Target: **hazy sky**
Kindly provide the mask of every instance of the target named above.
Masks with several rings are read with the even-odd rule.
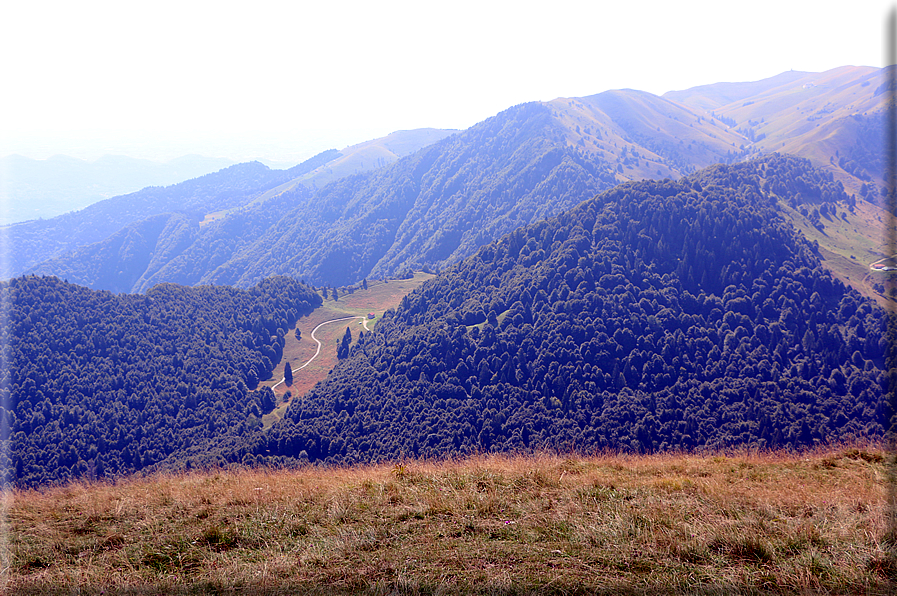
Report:
[[[658,94],[712,82],[758,80],[787,70],[820,71],[844,65],[884,66],[883,21],[892,3],[879,1],[635,2],[522,2],[435,2],[175,1],[133,2],[89,0],[67,1],[6,1],[0,11],[0,108],[0,155],[18,153],[39,159],[60,153],[88,159],[110,152],[160,160],[192,152],[242,160],[258,158],[296,162],[330,147],[340,148],[401,129],[425,127],[466,128],[510,106],[529,101],[588,95],[615,88],[634,88]]]

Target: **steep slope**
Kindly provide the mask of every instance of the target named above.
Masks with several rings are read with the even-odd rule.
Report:
[[[375,173],[348,177],[320,190],[313,200],[300,207],[257,241],[258,250],[236,257],[228,265],[203,280],[244,285],[268,269],[337,285],[354,282],[364,277],[394,274],[403,267],[461,259],[485,240],[581,200],[584,193],[592,193],[612,183],[615,177],[607,165],[590,161],[590,156],[565,145],[561,130],[544,105],[525,104],[506,111],[462,133],[457,134]]]
[[[465,258],[483,244],[516,228],[555,214],[621,181],[648,176],[677,176],[731,157],[738,137],[668,101],[642,92],[620,91],[583,99],[522,104],[376,172],[347,177],[318,191],[314,199],[303,203],[258,239],[255,247],[245,250],[214,271],[199,272],[199,282],[246,285],[270,273],[287,274],[321,283],[343,285],[368,277],[395,275],[404,269],[431,265],[441,268]],[[200,251],[189,251],[196,260]]]
[[[179,249],[156,258],[153,270],[145,272],[132,290],[139,291],[161,281],[250,285],[270,274],[290,275],[317,284],[345,285],[369,277],[395,275],[409,268],[445,268],[476,252],[477,248],[520,226],[557,214],[617,183],[647,178],[677,178],[708,165],[743,160],[745,156],[779,149],[782,143],[829,169],[847,193],[873,198],[879,191],[867,170],[881,166],[872,142],[882,130],[875,115],[852,112],[880,103],[875,69],[846,68],[819,74],[790,73],[768,80],[682,94],[694,107],[639,91],[618,90],[587,97],[519,105],[380,169],[346,177],[325,186],[307,199],[298,178],[266,191],[239,209],[218,215],[229,222],[201,232],[190,245],[165,242]],[[834,209],[863,246],[877,245],[877,229],[862,224],[851,208],[853,199],[848,195]],[[818,240],[825,250],[841,255],[838,268],[844,282],[861,278],[869,263],[848,263],[850,251],[829,242],[824,233]],[[35,270],[68,277],[79,266],[68,259]],[[822,229],[811,208],[794,214],[798,226]],[[273,197],[285,206],[266,229],[258,224],[272,219]],[[118,254],[110,247],[93,247],[94,254]],[[131,274],[114,287],[126,287],[135,276]],[[710,97],[716,113],[705,110]],[[748,119],[739,125],[735,117]]]
[[[714,163],[736,161],[759,149],[746,146],[744,135],[717,117],[641,91],[619,90],[579,99],[561,99],[516,107],[371,176],[347,179],[326,189],[260,240],[257,247],[204,280],[245,285],[269,271],[305,277],[319,283],[346,284],[368,276],[393,275],[405,268],[431,265],[442,269],[472,254],[478,247],[520,226],[560,212],[615,183],[646,178],[678,177]],[[819,75],[803,101],[818,107],[819,122],[838,122],[842,114],[863,105],[875,105],[874,90],[863,84],[875,73],[869,69],[837,70]],[[796,84],[793,76],[785,76],[747,86],[753,97],[783,95],[782,87]],[[797,132],[790,116],[777,122],[785,135]],[[849,153],[855,139],[845,137],[833,142]],[[823,145],[807,131],[805,148]],[[851,198],[846,197],[841,209],[846,211]]]
[[[707,169],[680,181],[626,183],[559,216],[515,231],[424,285],[358,343],[325,381],[292,406],[264,446],[273,452],[335,462],[371,461],[404,455],[443,456],[487,450],[608,448],[639,451],[743,445],[803,447],[855,437],[880,437],[888,417],[883,389],[890,380],[884,373],[884,351],[888,343],[887,314],[821,269],[815,250],[778,215],[778,201],[844,200],[831,176],[794,157],[771,156],[762,160]]]

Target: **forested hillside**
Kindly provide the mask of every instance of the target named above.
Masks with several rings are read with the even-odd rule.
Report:
[[[348,357],[302,401],[294,401],[284,419],[255,450],[336,462],[454,455],[487,450],[611,448],[641,452],[740,445],[809,447],[817,443],[882,436],[889,416],[884,397],[890,378],[883,370],[889,338],[886,313],[822,270],[816,250],[777,215],[777,201],[829,203],[848,199],[833,179],[804,160],[776,155],[749,163],[713,167],[683,179],[626,183],[558,217],[516,230],[423,286],[380,322],[375,333],[362,335]]]
[[[212,271],[228,262],[233,256],[253,247],[259,237],[278,222],[284,212],[293,209],[297,201],[309,201],[313,193],[301,184],[296,189],[265,201],[265,208],[247,209],[238,217],[226,217],[200,225],[197,217],[182,213],[165,213],[131,224],[111,236],[107,240],[89,245],[63,256],[49,260],[34,268],[29,272],[40,274],[56,273],[70,281],[93,288],[121,292],[142,293],[159,283],[175,283],[185,285],[196,285],[202,282],[196,271]]]
[[[393,275],[404,268],[455,261],[471,253],[482,243],[526,223],[552,215],[613,184],[616,179],[609,165],[563,143],[563,132],[542,104],[526,104],[510,109],[466,131],[447,138],[387,168],[365,175],[347,177],[324,188],[258,239],[253,250],[235,256],[227,265],[202,277],[203,281],[244,285],[269,270],[337,285],[352,283],[363,278]]]
[[[4,346],[10,346],[0,363],[0,423],[4,430],[1,469],[11,471],[11,480],[24,487],[76,478],[114,476],[145,469],[167,459],[181,465],[223,463],[221,446],[238,443],[258,429],[261,416],[274,407],[271,390],[253,391],[260,380],[267,379],[281,356],[285,331],[322,302],[320,296],[298,282],[285,278],[270,278],[247,290],[222,287],[187,288],[169,284],[156,286],[145,295],[120,295],[94,291],[49,277],[25,276],[0,285],[0,299],[10,306],[7,324],[0,327]],[[238,450],[228,449],[225,457],[240,458]]]
[[[643,452],[737,445],[804,447],[820,442],[881,437],[890,415],[882,397],[891,377],[883,372],[889,338],[886,313],[822,270],[816,249],[778,216],[779,204],[830,212],[834,203],[850,204],[840,184],[802,159],[776,155],[750,163],[713,167],[680,180],[629,182],[590,199],[560,216],[517,229],[437,277],[385,315],[372,334],[363,333],[327,379],[291,405],[284,420],[262,434],[259,418],[276,405],[270,390],[252,391],[280,360],[285,331],[320,302],[319,295],[290,278],[271,278],[249,289],[158,285],[142,296],[93,291],[49,277],[25,276],[2,285],[3,299],[11,305],[3,366],[1,423],[9,429],[6,467],[20,486],[32,486],[76,478],[234,462],[281,463],[311,460],[338,463],[506,450],[608,448]],[[234,218],[213,225],[237,225]]]

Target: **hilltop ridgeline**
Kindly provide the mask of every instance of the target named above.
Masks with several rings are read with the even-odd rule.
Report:
[[[883,181],[877,148],[881,146],[882,116],[881,69],[844,67],[823,73],[806,73],[736,86],[714,85],[664,97],[634,90],[614,90],[587,97],[520,104],[378,169],[353,175],[328,161],[326,180],[343,176],[313,192],[300,181],[322,169],[311,169],[288,184],[262,186],[225,217],[200,226],[197,219],[166,226],[145,226],[133,219],[129,230],[105,229],[106,240],[55,247],[58,256],[24,271],[52,274],[95,288],[141,292],[160,282],[249,286],[270,275],[287,275],[318,284],[338,286],[426,267],[440,271],[475,253],[478,248],[520,227],[557,215],[617,183],[648,178],[677,178],[716,163],[732,163],[777,150],[803,156],[835,176],[849,194],[880,204]],[[272,196],[254,204],[262,190]],[[380,159],[370,155],[364,158],[369,165]]]

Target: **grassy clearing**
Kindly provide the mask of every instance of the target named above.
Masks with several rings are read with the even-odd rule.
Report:
[[[402,298],[434,276],[420,271],[413,278],[406,280],[370,281],[367,290],[357,290],[353,293],[340,296],[338,300],[328,299],[316,310],[298,322],[296,328],[287,333],[282,360],[276,365],[273,377],[259,385],[273,387],[282,377],[284,364],[289,361],[294,372],[294,383],[289,387],[282,383],[274,390],[280,402],[276,409],[263,417],[263,424],[268,427],[281,418],[289,403],[285,393],[289,390],[292,397],[303,395],[326,376],[336,363],[336,341],[344,336],[346,327],[352,327],[353,338],[357,338],[358,332],[364,329],[360,319],[326,325],[317,331],[316,336],[322,343],[321,354],[310,364],[300,371],[296,371],[315,354],[317,344],[311,339],[311,332],[319,324],[329,320],[352,316],[365,316],[374,312],[375,318],[366,322],[371,331],[385,311],[398,306]],[[300,330],[301,339],[297,341],[295,333],[296,329]]]
[[[869,265],[885,256],[887,251],[883,220],[884,214],[881,209],[865,201],[858,201],[852,214],[844,204],[837,204],[837,214],[821,220],[824,225],[824,230],[820,231],[798,212],[780,200],[779,205],[783,213],[808,240],[818,242],[824,266],[836,277],[843,282],[852,286],[863,294],[877,300],[883,307],[888,300],[874,289],[873,285],[880,278],[870,274]],[[811,210],[814,205],[806,205]]]
[[[282,471],[245,470],[134,479],[114,484],[79,484],[42,491],[16,491],[9,494],[6,593],[286,593],[309,590],[321,593],[730,593],[890,593],[897,568],[886,553],[887,458],[878,450],[842,449],[799,456],[778,454],[563,457],[479,457],[457,462],[417,462],[346,469]]]

